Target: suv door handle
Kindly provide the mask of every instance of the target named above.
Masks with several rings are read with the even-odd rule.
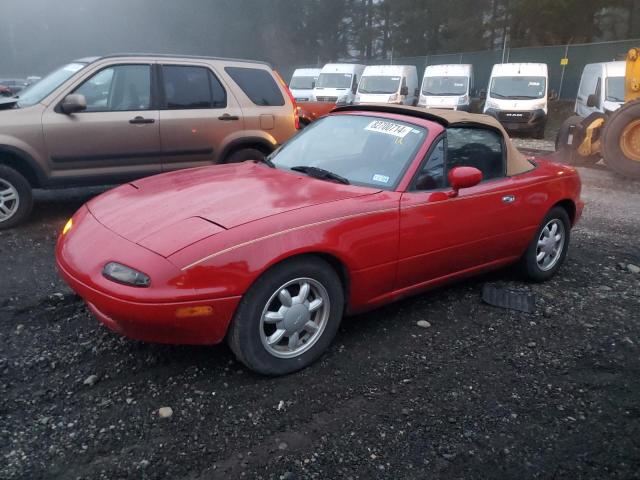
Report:
[[[505,203],[512,203],[514,202],[516,198],[515,195],[506,195],[502,197],[502,202]]]
[[[132,119],[128,120],[130,124],[151,124],[155,123],[155,119],[151,119],[151,118],[148,119],[141,116],[137,116]]]
[[[226,121],[234,121],[239,120],[239,117],[237,116],[233,116],[225,113],[224,115],[218,117],[219,120]]]

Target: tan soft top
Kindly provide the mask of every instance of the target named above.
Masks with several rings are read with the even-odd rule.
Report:
[[[401,114],[425,119],[437,122],[446,127],[469,125],[477,125],[488,126],[500,132],[503,137],[507,152],[507,175],[512,176],[532,170],[534,167],[513,144],[509,136],[498,120],[490,116],[482,114],[475,114],[462,111],[438,109],[428,109],[408,106],[384,104],[365,104],[339,107],[334,109],[333,112],[356,111],[369,111]]]

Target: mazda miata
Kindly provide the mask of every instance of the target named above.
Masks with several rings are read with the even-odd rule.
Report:
[[[250,368],[267,375],[287,374],[313,363],[331,343],[345,314],[362,312],[448,282],[515,263],[527,279],[543,282],[558,271],[567,253],[571,229],[582,213],[581,182],[575,169],[543,158],[527,159],[513,146],[505,131],[494,118],[460,112],[385,105],[344,106],[312,124],[264,160],[205,167],[162,174],[122,185],[89,201],[66,223],[56,248],[57,263],[62,276],[85,301],[94,315],[109,328],[132,339],[179,344],[216,344],[226,338],[237,358]]]

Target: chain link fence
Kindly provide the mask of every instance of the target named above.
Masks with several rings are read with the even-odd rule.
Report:
[[[549,87],[558,93],[561,99],[570,100],[575,100],[583,68],[586,64],[624,59],[628,50],[633,47],[640,47],[640,39],[631,40],[539,47],[508,48],[504,50],[482,51],[446,54],[430,55],[419,57],[398,57],[393,59],[375,60],[361,63],[381,64],[415,65],[421,78],[426,65],[449,64],[472,64],[474,69],[475,85],[477,89],[486,89],[493,64],[504,62],[510,62],[547,63],[549,70]],[[303,65],[297,66],[285,65],[278,68],[284,78],[289,79],[296,68],[311,67],[317,67],[317,65]],[[562,58],[568,58],[568,64],[561,65]]]

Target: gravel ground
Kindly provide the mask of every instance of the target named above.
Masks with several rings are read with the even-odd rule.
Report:
[[[574,230],[568,260],[553,281],[534,285],[521,282],[510,269],[418,296],[345,321],[335,342],[320,362],[297,374],[271,380],[254,375],[236,362],[227,347],[178,347],[147,344],[123,339],[102,327],[57,277],[53,263],[54,238],[68,216],[98,190],[39,194],[35,215],[28,224],[0,235],[0,479],[81,478],[296,479],[533,478],[640,478],[640,275],[632,265],[640,265],[640,184],[618,179],[605,170],[581,169],[587,206],[582,223]],[[488,282],[536,295],[536,313],[528,314],[491,307],[481,302],[481,288]]]

